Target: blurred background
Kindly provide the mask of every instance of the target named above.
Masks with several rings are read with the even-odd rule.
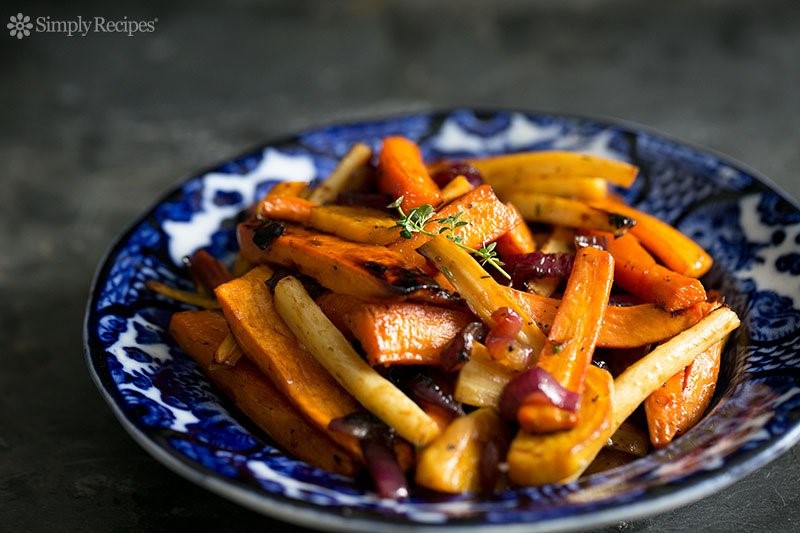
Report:
[[[266,1],[234,0],[226,2],[6,2],[0,12],[0,20],[10,23],[16,13],[55,20],[96,17],[153,21],[154,32],[134,34],[90,33],[85,36],[37,32],[20,39],[6,31],[0,38],[0,185],[0,344],[3,348],[0,393],[0,529],[27,531],[169,531],[181,526],[222,531],[251,531],[275,527],[275,522],[223,500],[174,475],[141,450],[117,423],[89,378],[82,355],[81,332],[83,312],[93,271],[116,234],[183,177],[269,139],[331,122],[450,107],[513,108],[624,119],[726,154],[765,174],[795,199],[800,198],[798,125],[800,117],[800,5],[795,0],[637,2],[633,0],[442,0]],[[797,447],[773,463],[715,495],[661,516],[618,524],[607,530],[662,531],[701,528],[709,530],[790,531],[800,527],[800,466]]]

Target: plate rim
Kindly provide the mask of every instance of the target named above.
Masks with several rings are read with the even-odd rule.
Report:
[[[305,135],[331,128],[388,122],[414,117],[424,117],[439,122],[458,112],[470,112],[478,116],[493,116],[502,113],[573,120],[580,123],[590,122],[631,133],[643,133],[709,156],[750,176],[758,183],[800,211],[800,202],[789,195],[770,178],[734,157],[694,142],[682,140],[655,128],[620,118],[579,113],[565,113],[513,107],[455,106],[365,116],[350,120],[331,120],[299,129],[294,133],[278,135],[184,175],[162,191],[150,205],[132,218],[112,240],[99,260],[91,280],[84,314],[82,338],[84,357],[92,380],[120,424],[139,446],[168,469],[198,486],[249,509],[285,522],[328,531],[405,531],[438,532],[446,528],[471,529],[485,531],[569,531],[585,528],[587,517],[591,517],[593,529],[623,520],[634,520],[670,511],[697,501],[729,486],[783,455],[800,441],[800,420],[790,426],[785,433],[732,460],[721,470],[700,473],[700,477],[659,494],[644,493],[629,502],[618,501],[577,514],[545,519],[539,522],[520,522],[497,524],[480,521],[452,519],[445,523],[396,522],[377,514],[354,515],[276,494],[259,491],[256,486],[222,476],[183,457],[176,451],[165,448],[151,435],[140,428],[128,418],[108,387],[111,375],[101,376],[99,370],[108,368],[100,357],[94,358],[96,347],[89,327],[95,324],[95,305],[99,296],[98,285],[113,265],[112,259],[140,224],[153,215],[158,208],[188,182],[214,171],[224,164],[278,146],[296,142]]]

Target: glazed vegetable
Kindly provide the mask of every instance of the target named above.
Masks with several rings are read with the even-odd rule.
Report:
[[[212,359],[216,347],[228,333],[228,323],[222,315],[208,311],[189,311],[174,314],[171,319],[169,329],[171,335],[183,350],[195,360],[213,383],[232,399],[235,404],[282,448],[302,460],[326,470],[344,475],[354,475],[361,467],[350,453],[326,433],[307,421],[306,417],[290,402],[272,382],[249,361],[243,360],[234,367],[214,366]]]
[[[568,152],[532,152],[453,162],[424,162],[421,147],[408,138],[384,138],[374,158],[366,144],[355,144],[328,178],[309,187],[301,182],[280,183],[244,213],[237,230],[240,248],[232,270],[201,250],[186,263],[197,292],[148,282],[158,292],[189,304],[221,308],[223,313],[176,314],[172,334],[193,357],[202,352],[209,376],[277,442],[308,463],[351,476],[365,467],[379,498],[421,497],[419,490],[450,494],[484,494],[509,487],[565,482],[638,458],[687,432],[708,408],[720,368],[720,352],[740,319],[697,279],[711,267],[711,257],[687,236],[654,217],[624,204],[613,189],[631,186],[638,170],[630,164]],[[262,406],[265,400],[281,408],[281,414]],[[630,416],[643,404],[646,417]]]

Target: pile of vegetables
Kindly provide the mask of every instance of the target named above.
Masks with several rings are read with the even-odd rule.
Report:
[[[325,470],[351,476],[367,473],[380,497],[404,498],[414,491],[483,494],[511,487],[564,482],[623,463],[670,443],[699,420],[712,399],[725,340],[739,324],[738,317],[698,280],[711,266],[712,258],[692,240],[658,219],[625,204],[615,192],[633,184],[639,169],[629,164],[575,152],[530,152],[461,161],[424,162],[418,145],[404,137],[388,137],[377,154],[357,143],[328,178],[314,187],[298,182],[281,182],[256,204],[238,227],[239,255],[230,268],[201,249],[186,260],[198,291],[185,292],[151,281],[155,291],[205,309],[175,313],[169,332],[227,397],[288,453]]]

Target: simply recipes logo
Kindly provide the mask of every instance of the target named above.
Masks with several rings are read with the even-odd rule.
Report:
[[[33,33],[52,33],[63,34],[69,37],[77,36],[85,37],[90,33],[114,33],[123,34],[131,37],[140,33],[154,33],[159,18],[147,20],[133,20],[125,16],[120,19],[112,19],[100,16],[89,17],[77,16],[71,19],[55,19],[49,16],[40,16],[33,18],[22,13],[10,16],[7,26],[11,38],[21,39],[28,37]]]

